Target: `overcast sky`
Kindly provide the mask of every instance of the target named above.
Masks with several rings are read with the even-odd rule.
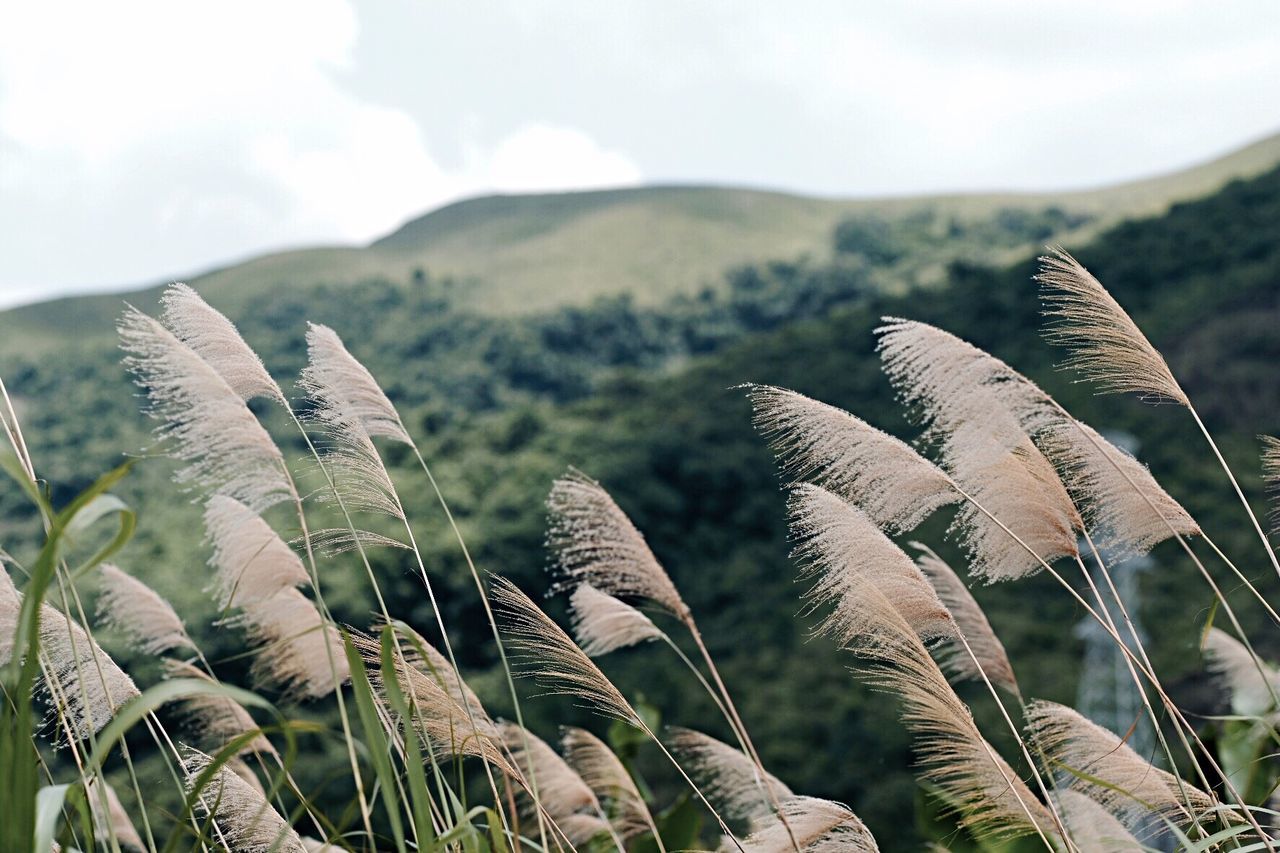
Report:
[[[672,182],[744,184],[828,195],[859,195],[977,189],[1084,187],[1184,166],[1280,129],[1280,2],[991,1],[718,3],[713,0],[611,0],[607,2],[256,0],[58,3],[0,1],[0,305],[70,292],[147,283],[270,249],[303,244],[367,241],[430,208],[467,195]]]

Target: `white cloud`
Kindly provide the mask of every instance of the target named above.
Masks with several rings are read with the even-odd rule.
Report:
[[[503,140],[489,153],[484,182],[493,189],[509,192],[532,192],[558,190],[568,187],[587,189],[639,184],[642,177],[639,167],[620,151],[603,149],[591,138],[578,130],[544,124],[530,124],[520,128]]]
[[[358,34],[357,18],[344,0],[282,0],[265,4],[243,0],[205,5],[144,0],[63,8],[57,4],[8,4],[0,19],[0,222],[11,250],[0,263],[0,301],[41,296],[58,289],[127,284],[185,272],[257,251],[304,243],[371,240],[427,208],[477,192],[563,189],[637,182],[640,171],[620,152],[602,150],[582,131],[542,124],[525,126],[456,171],[442,169],[412,116],[400,109],[364,101],[343,87]]]

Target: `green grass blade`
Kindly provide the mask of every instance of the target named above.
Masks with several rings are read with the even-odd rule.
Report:
[[[61,812],[71,785],[67,784],[42,787],[37,793],[35,807],[34,849],[35,853],[50,853]]]
[[[380,640],[380,656],[386,692],[393,711],[406,722],[404,739],[407,783],[411,804],[411,812],[420,849],[435,850],[435,832],[431,817],[431,799],[425,774],[422,750],[417,727],[413,724],[409,704],[400,686],[398,672],[393,655],[395,639],[394,626],[388,625],[382,629]]]
[[[356,703],[359,718],[369,746],[367,752],[374,766],[380,792],[390,823],[397,850],[401,853],[406,853],[404,828],[394,769],[391,762],[388,735],[383,728],[376,712],[375,699],[362,658],[352,643],[349,635],[344,630],[343,637],[344,647],[351,674],[352,693]]]

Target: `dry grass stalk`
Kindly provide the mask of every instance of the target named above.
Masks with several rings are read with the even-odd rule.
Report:
[[[915,561],[955,620],[956,629],[967,641],[972,657],[960,642],[950,643],[943,659],[944,668],[955,678],[970,680],[981,679],[983,672],[991,682],[1002,687],[1014,695],[1020,695],[1018,684],[1004,647],[992,628],[985,614],[963,582],[951,567],[929,548],[921,543],[910,543],[921,553]]]
[[[183,697],[176,703],[179,712],[188,726],[212,752],[219,752],[232,740],[259,730],[259,726],[244,707],[228,696],[201,694]],[[166,658],[163,662],[166,677],[196,679],[213,683],[213,679],[200,668],[184,661]],[[240,748],[239,754],[256,753],[270,755],[276,754],[276,750],[264,734],[259,733]]]
[[[565,760],[546,742],[516,724],[504,722],[499,725],[501,736],[512,759],[526,781],[536,786],[537,802],[532,799],[532,790],[522,797],[522,812],[527,817],[533,818],[539,806],[565,832],[572,845],[583,845],[595,835],[609,828],[601,816],[601,806],[593,790]]]
[[[744,853],[785,853],[798,847],[804,853],[873,853],[879,849],[872,834],[855,814],[846,806],[837,802],[810,797],[795,797],[784,802],[782,808],[786,824],[776,818],[741,842]]]
[[[1061,766],[1070,778],[1070,788],[1084,792],[1127,826],[1155,812],[1175,822],[1189,822],[1193,816],[1214,805],[1212,796],[1154,766],[1113,733],[1089,720],[1073,709],[1054,703],[1036,700],[1027,707],[1027,724],[1030,735],[1051,762]]]
[[[972,500],[962,503],[952,527],[969,555],[971,573],[990,582],[1018,579],[1039,572],[1043,563],[1078,554],[1077,533],[1083,526],[1082,519],[1053,466],[1025,436],[1009,449],[980,427],[960,427],[947,438],[946,453],[949,471]]]
[[[1072,351],[1066,364],[1099,384],[1103,392],[1134,392],[1158,399],[1165,399],[1189,407],[1189,402],[1164,359],[1133,320],[1095,277],[1066,252],[1058,247],[1051,256],[1041,257],[1041,269],[1036,279],[1042,286],[1045,314],[1055,320],[1046,333],[1047,339]]]
[[[40,651],[45,661],[46,678],[50,680],[43,689],[54,707],[54,712],[79,740],[86,740],[105,726],[120,708],[140,694],[131,677],[121,669],[78,622],[49,605],[41,607],[40,630]]]
[[[578,728],[565,728],[562,740],[562,748],[567,761],[599,799],[610,804],[614,831],[625,841],[646,832],[656,832],[652,816],[644,799],[630,774],[615,753],[601,740],[586,730]]]
[[[291,698],[318,698],[328,695],[348,679],[350,674],[339,632],[332,624],[327,624],[314,604],[296,589],[286,588],[265,599],[241,602],[242,614],[235,622],[246,626],[251,638],[262,645],[257,651],[251,673],[256,683],[267,682],[281,689]]]
[[[229,497],[215,496],[207,503],[204,515],[206,535],[213,548],[209,563],[215,570],[214,586],[219,606],[224,609],[245,606],[249,603],[265,601],[285,589],[309,585],[309,575],[301,559],[264,519],[247,506]]]
[[[775,817],[773,805],[774,800],[783,805],[795,796],[791,789],[770,773],[762,778],[753,760],[741,750],[694,730],[672,727],[672,750],[685,764],[705,795],[726,818],[748,822],[753,829],[760,828],[767,820]]]
[[[234,391],[246,401],[264,395],[287,407],[287,402],[279,386],[270,376],[260,358],[246,343],[235,326],[229,319],[206,303],[196,291],[184,283],[173,283],[166,289],[161,299],[163,310],[161,321],[180,340],[193,350],[220,375]]]
[[[1203,649],[1207,668],[1219,678],[1229,691],[1233,712],[1246,716],[1260,716],[1275,708],[1275,696],[1280,693],[1280,673],[1255,659],[1240,641],[1223,631],[1215,627],[1209,630]]]
[[[1199,534],[1201,529],[1185,509],[1165,491],[1141,462],[1108,441],[1090,427],[1078,421],[1058,423],[1037,436],[1037,443],[1057,467],[1067,488],[1083,511],[1087,526],[1099,546],[1107,550],[1113,561],[1141,555],[1176,533],[1184,537]]]
[[[874,588],[926,643],[954,636],[954,621],[915,563],[860,510],[819,486],[804,483],[793,488],[788,504],[792,536],[796,541],[795,554],[805,567],[804,574],[818,578],[806,597],[815,608],[834,603],[834,608],[821,624],[820,630],[844,645],[867,633],[879,617],[865,608],[863,592]]]
[[[212,816],[231,850],[240,853],[306,853],[306,848],[292,828],[271,806],[261,792],[224,765],[215,770],[209,782],[197,793],[196,806],[201,815]],[[188,794],[194,792],[200,776],[212,763],[210,756],[195,750],[188,750],[183,766],[187,779]]]
[[[644,613],[612,596],[599,590],[586,582],[576,588],[570,597],[571,625],[576,640],[586,654],[592,657],[598,657],[619,649],[660,638],[663,634]]]
[[[128,355],[124,361],[149,396],[148,414],[162,422],[155,432],[170,455],[186,464],[174,475],[179,484],[211,494],[225,495],[237,499],[256,512],[293,497],[293,489],[280,451],[238,394],[216,370],[157,321],[130,306],[117,324],[122,347]]]
[[[1148,849],[1129,832],[1125,826],[1100,805],[1084,794],[1074,790],[1060,790],[1055,795],[1055,800],[1069,834],[1078,849],[1087,853],[1142,853]]]
[[[548,539],[565,579],[556,589],[587,583],[612,596],[642,598],[654,602],[682,620],[690,619],[689,611],[669,577],[648,546],[643,536],[600,484],[579,472],[572,471],[556,481],[547,502],[550,515]]]
[[[145,584],[111,564],[103,564],[100,568],[102,582],[96,605],[98,618],[111,628],[119,631],[127,637],[132,648],[146,655],[154,655],[179,648],[195,649],[195,645],[187,633],[181,619],[167,601]]]
[[[550,693],[574,696],[587,702],[590,707],[600,713],[648,730],[628,701],[580,647],[521,590],[505,578],[495,577],[491,592],[492,600],[511,639],[512,645],[521,652],[528,672]]]
[[[369,437],[384,437],[412,446],[412,442],[394,407],[369,371],[351,355],[336,332],[325,326],[312,323],[307,330],[308,364],[303,371],[299,384],[318,407],[318,415],[322,418],[334,417],[343,422],[353,422]]]
[[[843,410],[787,390],[766,386],[748,386],[755,412],[754,424],[775,450],[785,476],[790,480],[814,482],[860,506],[879,525],[899,532],[913,529],[937,509],[960,499],[947,475],[902,441],[879,430]]]
[[[92,776],[85,785],[85,794],[93,820],[95,837],[103,841],[113,836],[123,848],[142,851],[147,849],[113,787],[99,776]],[[104,807],[103,800],[104,794],[106,802]]]

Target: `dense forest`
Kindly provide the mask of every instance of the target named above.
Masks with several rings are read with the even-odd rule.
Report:
[[[404,282],[377,280],[353,287],[265,291],[233,318],[282,382],[304,364],[304,319],[331,325],[381,380],[420,440],[481,568],[507,575],[529,590],[546,589],[543,502],[552,479],[574,465],[602,482],[643,530],[694,610],[768,767],[797,790],[848,802],[879,836],[915,849],[900,820],[921,794],[909,772],[910,750],[890,698],[872,691],[848,671],[854,660],[824,640],[812,640],[786,538],[784,500],[771,454],[752,427],[742,382],[780,384],[845,408],[908,439],[914,436],[878,367],[873,330],[886,315],[933,322],[989,350],[1045,385],[1084,421],[1138,438],[1140,456],[1229,552],[1245,553],[1248,531],[1221,475],[1181,410],[1099,396],[1053,368],[1061,354],[1044,343],[1031,257],[1035,245],[1081,223],[1051,208],[1036,216],[1014,210],[974,224],[921,215],[896,221],[864,217],[843,222],[832,235],[834,260],[788,259],[729,271],[721,285],[653,307],[620,297],[532,316],[496,317],[455,308],[467,284],[420,272]],[[1163,350],[1249,491],[1259,499],[1256,435],[1280,433],[1280,338],[1280,170],[1152,218],[1119,225],[1088,246],[1068,247],[1102,280]],[[146,447],[148,426],[114,352],[88,342],[51,358],[4,364],[4,379],[19,401],[36,465],[57,498],[73,495],[104,470]],[[1072,701],[1081,649],[1071,629],[1082,615],[1053,583],[1036,578],[976,590],[1031,696]],[[213,618],[203,567],[188,547],[198,510],[182,501],[168,462],[144,458],[118,491],[140,508],[140,534],[119,561],[175,601],[180,612]],[[1167,674],[1179,702],[1202,714],[1217,710],[1201,676],[1196,642],[1213,598],[1179,555],[1160,548],[1142,593],[1156,667]],[[431,560],[462,667],[495,712],[505,707],[470,579],[422,477],[406,460],[396,474]],[[713,726],[714,711],[677,668],[666,649],[632,649],[605,664],[627,693],[652,702],[665,723]],[[930,241],[963,238],[1026,254],[1027,260],[1005,268],[953,261],[939,278],[885,285],[897,263]],[[431,624],[429,606],[402,553],[384,552],[377,566],[398,612],[421,628]],[[234,671],[243,642],[232,632],[192,623],[211,659]],[[331,606],[354,625],[369,622],[352,574],[332,582]],[[4,547],[19,555],[33,531],[19,500],[4,500]],[[1241,604],[1256,644],[1268,657],[1280,657],[1280,639],[1265,630],[1256,608]],[[549,699],[526,702],[532,728],[566,720],[564,706]],[[941,518],[918,533],[960,565]],[[1274,593],[1269,566],[1241,566]],[[666,777],[643,753],[638,758],[660,788]],[[980,721],[992,714],[977,691],[969,695]],[[920,834],[935,833],[921,809]]]

